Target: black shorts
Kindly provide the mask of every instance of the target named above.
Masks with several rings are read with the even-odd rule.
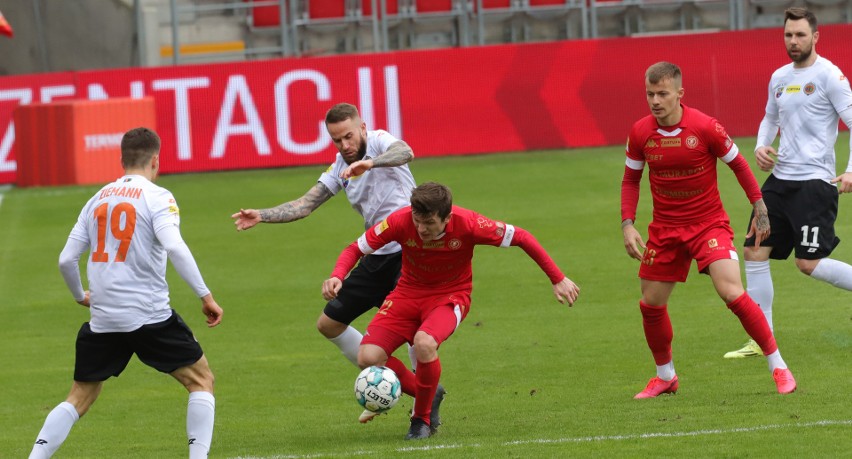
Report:
[[[336,298],[328,302],[324,309],[325,315],[334,320],[348,325],[357,318],[372,308],[381,306],[386,296],[394,289],[399,278],[402,264],[402,258],[401,251],[393,254],[383,255],[368,255],[362,258],[360,262],[344,280],[341,288]]]
[[[761,189],[768,210],[771,234],[760,246],[773,247],[770,258],[775,259],[787,259],[795,248],[795,258],[813,260],[825,258],[835,249],[841,240],[835,235],[834,227],[838,210],[838,191],[836,187],[821,180],[792,181],[779,179],[771,174]],[[746,239],[745,246],[754,246],[754,237]]]
[[[119,376],[135,352],[143,363],[165,373],[170,373],[180,368],[194,364],[204,355],[192,332],[174,309],[170,318],[162,322],[145,325],[131,332],[99,333],[92,332],[88,322],[84,323],[79,330],[76,343],[76,355],[74,381],[89,382],[103,381],[112,376]]]

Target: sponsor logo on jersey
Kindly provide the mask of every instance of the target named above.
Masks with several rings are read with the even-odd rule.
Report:
[[[732,139],[728,136],[725,141],[725,149],[730,148],[733,143]]]
[[[715,248],[718,246],[718,242],[717,239],[713,238],[708,241],[708,246],[711,248]]]
[[[688,148],[693,149],[698,145],[698,141],[697,137],[693,136],[689,136],[686,140],[686,145]]]
[[[726,132],[725,128],[719,123],[717,122],[714,127],[716,131],[717,132],[721,134],[727,135]]]
[[[790,85],[792,86],[788,86],[783,90],[787,93],[797,93],[801,92],[801,86],[797,85]]]
[[[840,81],[842,81],[846,80],[846,79],[845,75],[841,74],[839,77]]]
[[[331,173],[332,169],[334,165],[333,163],[332,165],[331,165],[326,169],[325,173]]]
[[[680,147],[681,147],[682,144],[680,136],[676,138],[666,138],[660,139],[661,147],[665,148]]]
[[[422,246],[423,249],[432,249],[443,248],[445,245],[445,241],[441,240],[438,240],[434,241],[424,242]]]
[[[175,205],[170,205],[168,209],[169,213],[179,215],[179,208]]]
[[[655,140],[653,139],[648,139],[648,140],[645,145],[646,148],[655,148],[659,146]]]
[[[805,85],[803,90],[806,95],[810,95],[814,93],[816,89],[814,83],[810,82]]]
[[[460,248],[462,244],[460,240],[454,238],[449,241],[448,246],[451,250],[456,250]]]
[[[477,224],[478,224],[480,228],[484,228],[493,226],[494,222],[484,217],[478,217],[477,220]]]
[[[406,246],[411,247],[417,247],[417,243],[412,239],[408,239],[405,244]]]
[[[389,228],[389,226],[386,219],[379,224],[380,225],[375,226],[374,233],[375,231],[375,235],[379,235],[385,230]]]

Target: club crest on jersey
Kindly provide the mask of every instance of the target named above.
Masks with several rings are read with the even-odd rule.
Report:
[[[689,136],[686,140],[686,146],[691,149],[693,149],[698,145],[698,141],[697,137],[693,136]]]
[[[804,86],[803,91],[806,95],[810,95],[814,93],[816,88],[814,84],[815,83],[809,82]]]
[[[784,91],[784,87],[783,85],[776,88],[774,95],[776,99],[780,98],[783,95]]]
[[[460,248],[462,244],[460,240],[458,239],[452,238],[448,243],[448,247],[452,250],[456,250]]]

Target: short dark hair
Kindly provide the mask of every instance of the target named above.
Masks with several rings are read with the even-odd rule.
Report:
[[[452,209],[452,194],[450,189],[444,185],[434,182],[426,182],[413,189],[410,200],[413,213],[420,216],[429,216],[435,214],[442,220],[447,218],[450,214]]]
[[[676,86],[680,87],[682,83],[682,73],[680,68],[675,64],[665,61],[661,61],[650,66],[646,71],[646,79],[652,84],[656,84],[665,79],[670,79],[674,80]]]
[[[790,20],[797,20],[806,19],[810,27],[812,32],[817,32],[817,19],[814,13],[803,7],[791,7],[785,10],[785,19],[784,23],[786,26],[786,22]]]
[[[347,103],[338,103],[328,110],[326,114],[325,121],[326,124],[338,123],[350,119],[355,120],[360,118],[358,110],[354,105]]]
[[[125,169],[143,167],[150,161],[153,156],[159,153],[161,144],[160,139],[156,132],[144,127],[137,127],[125,133],[121,141],[121,159],[122,165]]]

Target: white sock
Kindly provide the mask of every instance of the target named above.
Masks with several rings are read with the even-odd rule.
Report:
[[[41,430],[38,435],[36,442],[28,459],[44,459],[49,458],[55,453],[65,440],[74,424],[79,420],[79,416],[74,406],[68,402],[63,402],[58,405],[49,413]]]
[[[772,305],[774,297],[774,288],[770,270],[770,263],[767,259],[766,261],[745,261],[745,268],[747,288],[747,292],[752,299],[759,305],[769,325],[770,329],[774,331],[772,316]]]
[[[189,442],[189,455],[190,459],[207,459],[212,439],[214,425],[215,403],[215,398],[210,392],[196,391],[189,394],[187,409],[186,429]]]
[[[348,360],[358,367],[358,352],[363,335],[357,330],[350,326],[348,326],[341,334],[334,338],[329,338],[329,341],[337,346]]]
[[[663,365],[656,365],[657,371],[657,377],[665,381],[670,381],[676,376],[673,364],[673,360]]]
[[[407,346],[408,350],[408,354],[410,359],[412,371],[416,371],[417,364],[417,360],[415,351],[413,346],[409,344]]]
[[[847,290],[852,290],[852,266],[846,263],[833,259],[825,258],[820,260],[816,267],[811,274],[811,277],[828,283],[834,286]]]
[[[768,355],[767,356],[767,360],[769,367],[770,371],[774,371],[777,368],[784,369],[788,368],[786,364],[781,356],[780,351],[776,350],[776,351]]]

